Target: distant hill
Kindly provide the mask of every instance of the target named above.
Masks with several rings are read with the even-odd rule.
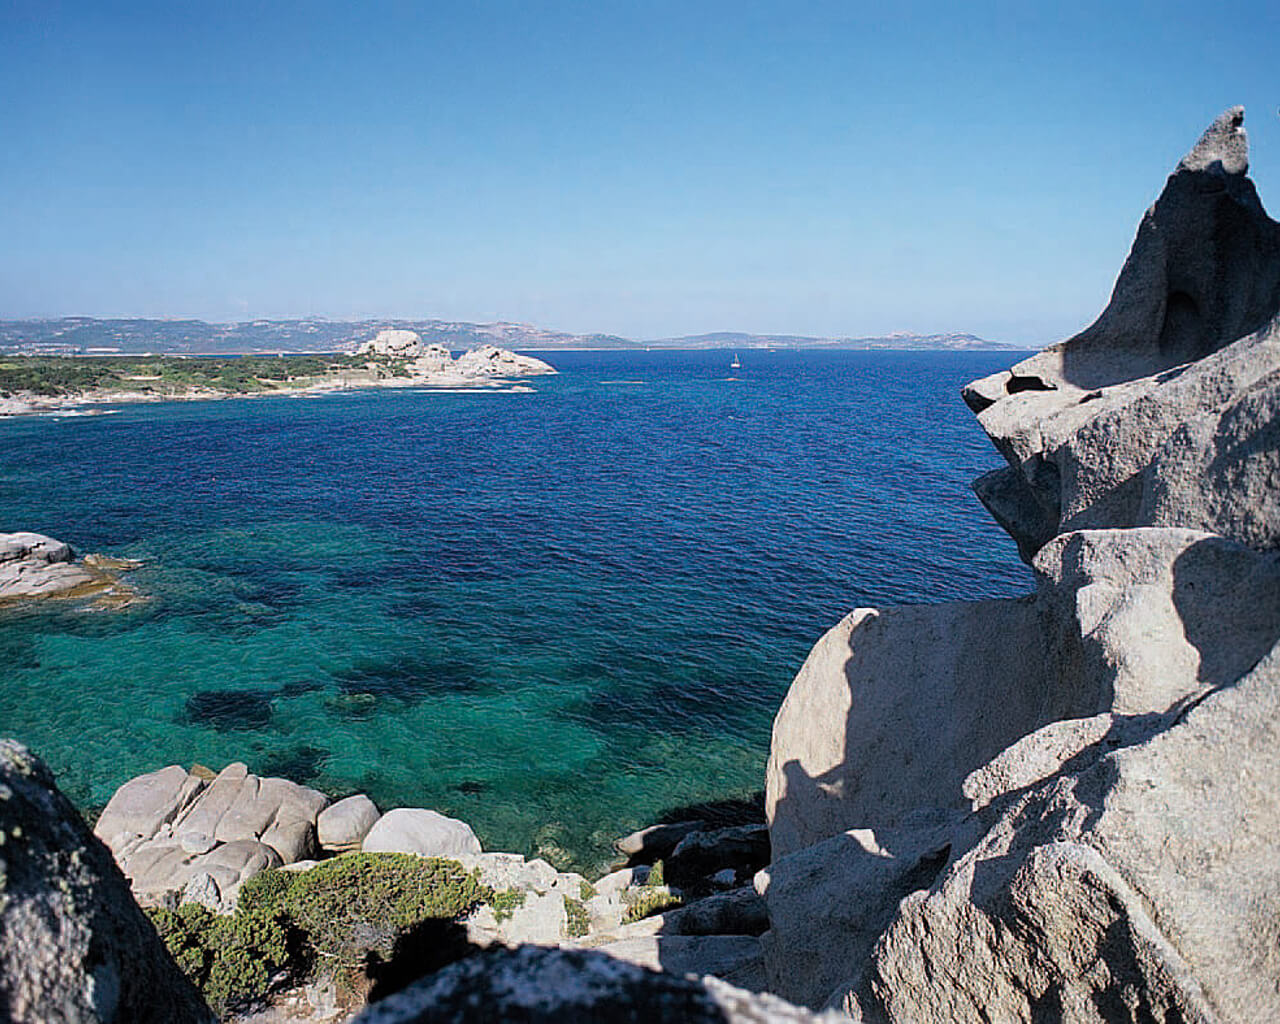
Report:
[[[492,343],[509,349],[538,350],[667,348],[678,349],[745,348],[907,349],[936,350],[1008,349],[1017,347],[958,333],[923,335],[901,333],[869,338],[835,338],[726,332],[642,341],[606,334],[577,335],[513,322],[476,323],[435,320],[374,319],[350,321],[320,319],[259,320],[230,324],[213,324],[198,320],[140,319],[101,319],[86,317],[0,321],[0,349],[54,354],[147,353],[221,354],[283,352],[332,352],[350,350],[385,327],[417,331],[426,343],[440,343],[455,351]]]

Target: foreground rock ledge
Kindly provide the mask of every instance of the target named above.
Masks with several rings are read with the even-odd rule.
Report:
[[[524,1024],[609,1024],[644,1021],[701,1024],[806,1024],[811,1021],[830,1024],[847,1019],[838,1014],[816,1015],[772,996],[749,993],[711,977],[698,978],[651,971],[602,954],[584,950],[558,950],[524,945],[515,950],[495,950],[464,960],[374,1005],[357,1017],[355,1024],[489,1024],[496,1021],[518,1021]]]
[[[57,790],[48,769],[23,746],[7,739],[0,742],[0,1019],[28,1024],[42,1024],[212,1022],[214,1017],[169,956],[156,933],[137,906],[109,851],[92,836],[68,801]]]

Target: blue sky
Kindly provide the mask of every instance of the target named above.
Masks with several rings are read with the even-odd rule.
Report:
[[[220,320],[309,315],[523,320],[563,329],[652,337],[717,330],[845,335],[966,330],[1000,340],[1042,345],[1084,326],[1104,304],[1142,211],[1211,118],[1233,102],[1247,105],[1254,177],[1265,200],[1280,207],[1280,4],[988,3],[451,3],[84,3],[0,0],[0,315],[154,315]]]

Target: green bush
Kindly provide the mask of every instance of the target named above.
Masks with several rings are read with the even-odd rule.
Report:
[[[664,885],[665,881],[664,876],[664,864],[662,859],[659,859],[654,862],[648,875],[645,884],[650,887],[658,887]]]
[[[523,907],[526,901],[527,893],[522,890],[512,888],[494,894],[488,901],[493,910],[495,921],[500,923],[512,918],[516,909]]]
[[[486,901],[512,905],[511,893],[496,895],[455,861],[400,854],[359,854],[336,857],[304,872],[264,871],[242,885],[235,914],[218,917],[198,904],[184,904],[175,911],[156,909],[147,911],[171,954],[216,1012],[267,993],[273,976],[287,967],[292,975],[318,970],[357,990],[365,987],[367,973],[375,966],[385,976],[399,952],[398,944],[411,935],[420,943],[436,941],[422,926],[451,922]],[[427,959],[438,953],[446,961],[457,953],[441,949],[426,951]],[[409,956],[420,958],[424,952],[419,944]]]
[[[585,879],[580,883],[580,899],[585,902],[590,900],[598,894],[594,885]]]
[[[184,904],[176,911],[149,909],[148,914],[178,965],[200,990],[206,1001],[216,1012],[221,1013],[230,1005],[264,995],[274,974],[290,965],[291,959],[286,927],[278,915],[271,912],[236,913],[230,916],[216,916],[199,904]]]
[[[566,915],[566,933],[568,937],[576,938],[585,936],[589,930],[589,914],[584,904],[580,901],[569,897],[565,897],[564,904]]]
[[[356,853],[334,858],[304,872],[267,871],[253,878],[241,891],[239,910],[260,913],[280,912],[302,935],[311,952],[344,968],[361,968],[371,952],[386,960],[392,956],[397,937],[428,920],[454,920],[494,897],[491,889],[479,883],[478,872],[468,872],[454,861],[403,854]]]

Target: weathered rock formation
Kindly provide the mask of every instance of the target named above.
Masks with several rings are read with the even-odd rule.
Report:
[[[92,571],[74,562],[74,554],[69,545],[49,537],[31,532],[0,534],[0,599],[41,597],[66,594],[93,583],[97,577]]]
[[[490,345],[486,345],[466,352],[457,358],[456,367],[459,373],[468,377],[513,377],[552,373],[556,372],[553,367],[541,360]]]
[[[762,942],[771,991],[807,1005],[839,1007],[861,1021],[1249,1021],[1280,1018],[1280,433],[1280,227],[1266,215],[1248,178],[1242,109],[1221,116],[1178,167],[1144,220],[1106,312],[1082,334],[967,388],[964,397],[1009,465],[976,481],[977,493],[1035,570],[1036,591],[1023,599],[855,611],[826,635],[808,657],[775,721],[766,789],[774,862],[756,878],[771,918]]]
[[[1144,219],[1105,312],[1085,331],[1002,372],[969,384],[963,396],[1010,467],[985,475],[974,484],[979,496],[1000,524],[1014,536],[1027,560],[1050,538],[1064,531],[1150,523],[1208,529],[1248,542],[1259,527],[1247,506],[1251,493],[1236,491],[1233,478],[1261,470],[1252,462],[1276,446],[1260,436],[1249,442],[1248,414],[1228,410],[1275,371],[1280,334],[1274,319],[1280,302],[1280,226],[1267,215],[1249,178],[1243,108],[1235,107],[1220,116],[1175,171]],[[1235,454],[1214,465],[1216,486],[1188,476],[1187,443],[1209,457],[1216,423],[1225,415],[1236,442],[1221,438]],[[1209,421],[1172,437],[1202,415]]]
[[[25,1024],[76,1024],[128,1022],[214,1021],[197,992],[173,963],[156,933],[137,906],[108,850],[93,836],[55,786],[47,768],[19,743],[0,739],[0,1019]]]

